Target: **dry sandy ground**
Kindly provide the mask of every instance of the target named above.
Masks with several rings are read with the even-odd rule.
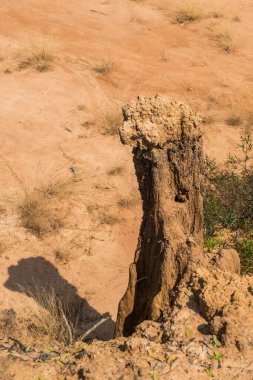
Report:
[[[128,278],[128,266],[132,259],[138,235],[141,216],[141,208],[130,150],[122,146],[117,135],[108,134],[108,121],[114,120],[120,106],[135,96],[161,93],[187,102],[207,120],[203,127],[206,153],[223,163],[229,152],[234,152],[242,131],[250,130],[253,123],[252,104],[253,25],[252,20],[253,4],[251,0],[240,0],[213,2],[199,1],[203,13],[197,22],[180,24],[175,22],[175,10],[182,5],[177,1],[149,0],[138,1],[124,0],[93,1],[87,0],[22,0],[0,0],[0,120],[1,136],[0,154],[1,186],[0,240],[0,263],[1,310],[12,308],[20,315],[32,306],[33,300],[22,293],[19,288],[27,278],[49,283],[61,282],[67,291],[70,289],[99,313],[110,312],[115,320],[119,300],[125,290]],[[22,226],[17,210],[25,193],[56,180],[73,176],[73,169],[81,179],[75,191],[56,201],[56,208],[64,210],[63,227],[57,232],[39,239]],[[52,67],[48,71],[40,72],[31,65],[22,64],[39,50],[43,49],[53,57]],[[226,54],[221,38],[223,34],[233,50]],[[227,125],[226,118],[238,118],[240,126]],[[109,73],[98,73],[95,69],[105,64],[110,68]],[[64,259],[57,258],[56,250],[64,251]],[[108,336],[112,334],[112,326]]]

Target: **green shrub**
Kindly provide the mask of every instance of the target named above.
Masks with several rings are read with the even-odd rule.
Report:
[[[251,165],[252,155],[251,157],[252,143],[249,135],[241,136],[241,142],[238,146],[241,152],[240,157],[229,155],[228,159],[225,164],[225,168],[218,168],[215,161],[206,157],[205,164],[204,199],[204,222],[205,244],[208,250],[213,250],[216,244],[215,235],[219,230],[226,229],[230,230],[234,235],[234,245],[240,253],[242,264],[242,273],[253,273],[253,264],[251,264],[253,257],[253,242],[252,238],[253,230],[253,169]],[[238,242],[237,235],[241,236],[244,240]]]
[[[245,238],[244,240],[236,242],[235,247],[238,251],[240,255],[241,265],[241,269],[243,274],[253,274],[253,238]]]

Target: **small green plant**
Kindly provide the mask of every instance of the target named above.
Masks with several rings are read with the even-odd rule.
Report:
[[[214,376],[211,368],[209,367],[208,367],[204,369],[207,375],[211,377],[213,377]]]
[[[219,362],[221,362],[223,359],[223,354],[218,350],[214,349],[213,352],[213,358]]]
[[[213,341],[216,347],[221,347],[222,345],[221,341],[218,339],[216,335],[213,336]]]
[[[221,239],[214,237],[208,237],[205,241],[205,247],[206,247],[208,252],[211,252],[217,249],[220,249],[221,245],[222,247],[223,241]]]

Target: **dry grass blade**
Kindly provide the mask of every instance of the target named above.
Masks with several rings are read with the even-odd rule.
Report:
[[[98,322],[91,328],[85,332],[81,338],[81,341],[86,340],[84,339],[94,331],[101,325],[111,318],[111,315],[108,316],[104,318],[103,318]]]
[[[60,342],[66,344],[72,344],[77,337],[78,329],[79,315],[76,308],[69,304],[64,303],[60,297],[58,296],[53,288],[40,288],[35,283],[32,290],[21,287],[20,288],[23,293],[32,297],[36,301],[39,306],[39,309],[32,313],[28,322],[28,329],[33,333],[50,337],[51,340]]]
[[[107,111],[104,117],[105,126],[104,133],[108,135],[117,135],[119,132],[119,128],[121,125],[123,121],[122,112],[120,108],[118,106],[117,108],[110,110]]]
[[[186,0],[181,3],[176,13],[176,22],[181,24],[188,23],[189,23],[200,20],[203,16],[203,12],[198,2],[194,1]]]

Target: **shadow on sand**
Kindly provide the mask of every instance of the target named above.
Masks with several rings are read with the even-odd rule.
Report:
[[[29,297],[33,297],[36,302],[41,303],[35,295],[34,289],[45,291],[52,291],[58,296],[62,303],[70,308],[78,309],[80,317],[80,327],[84,333],[85,332],[101,319],[102,315],[92,307],[91,307],[87,301],[79,296],[75,287],[62,277],[52,263],[40,256],[20,260],[17,265],[10,266],[8,269],[9,278],[4,284],[8,289],[25,294]],[[100,326],[91,334],[86,338],[91,339],[108,340],[112,338],[115,324],[111,318]],[[42,307],[46,307],[43,303]]]

